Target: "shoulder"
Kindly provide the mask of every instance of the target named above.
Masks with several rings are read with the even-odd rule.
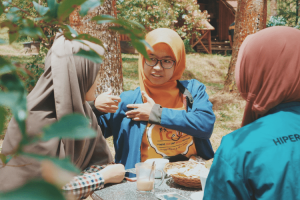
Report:
[[[191,88],[196,88],[203,87],[205,88],[204,84],[195,79],[192,79],[188,80],[184,80],[179,82],[184,86],[184,87],[188,89]]]
[[[257,158],[263,156],[264,149],[271,149],[276,148],[276,144],[274,142],[283,129],[287,131],[282,121],[282,116],[276,114],[268,115],[261,118],[223,137],[221,144],[216,153],[219,154],[230,163],[235,161],[233,160],[237,160],[236,156],[242,158],[246,157],[249,159],[253,157]]]
[[[180,81],[181,84],[193,95],[197,94],[202,91],[205,91],[206,89],[205,85],[197,80],[195,79],[192,79],[188,80]]]

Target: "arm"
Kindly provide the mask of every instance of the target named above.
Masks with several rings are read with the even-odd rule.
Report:
[[[117,183],[121,182],[124,178],[125,173],[125,169],[123,165],[121,164],[116,164],[114,165],[109,165],[104,168],[104,167],[96,165],[93,165],[84,170],[81,174],[81,175],[74,177],[72,181],[71,181],[62,188],[64,193],[67,194],[71,194],[75,196],[75,197],[79,199],[83,198],[87,198],[90,194],[96,190],[104,188],[104,184],[111,183]]]
[[[250,196],[244,182],[242,177],[238,174],[234,168],[232,168],[226,160],[218,154],[216,154],[208,176],[205,186],[204,196],[203,200],[218,200],[222,199],[227,200],[250,200]]]
[[[212,109],[212,104],[209,102],[207,93],[205,91],[205,86],[197,81],[194,81],[193,89],[192,87],[191,92],[194,100],[189,111],[181,110],[177,110],[166,108],[162,108],[157,104],[154,105],[149,118],[149,123],[159,124],[167,128],[168,128],[180,131],[193,136],[193,137],[203,139],[209,139],[212,133],[215,120],[215,116]]]

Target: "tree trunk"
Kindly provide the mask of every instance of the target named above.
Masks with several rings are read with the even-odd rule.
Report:
[[[229,67],[224,86],[224,91],[233,91],[237,89],[235,83],[235,66],[239,49],[241,45],[245,38],[249,35],[257,32],[262,29],[266,27],[267,7],[267,0],[238,0],[238,5],[236,14],[235,18],[236,20],[234,36],[234,42],[232,50],[232,56]]]
[[[270,12],[271,16],[277,16],[277,0],[271,0],[270,3]]]
[[[97,93],[100,94],[107,91],[109,88],[112,90],[112,94],[116,95],[120,95],[123,91],[123,86],[122,63],[121,52],[120,45],[119,34],[115,32],[108,29],[111,25],[109,24],[103,24],[99,25],[94,22],[87,21],[95,16],[102,15],[102,14],[111,15],[117,18],[116,9],[116,0],[105,0],[102,6],[96,8],[91,11],[83,18],[79,15],[78,11],[74,12],[70,15],[70,23],[73,28],[79,33],[87,33],[91,35],[100,39],[103,43],[106,49],[105,57],[102,64],[99,72],[100,76],[100,83],[97,89]]]

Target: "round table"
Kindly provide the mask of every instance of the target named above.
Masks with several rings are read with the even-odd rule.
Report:
[[[122,182],[118,184],[109,185],[105,185],[103,189],[96,191],[92,194],[92,198],[95,200],[149,200],[153,199],[157,200],[158,198],[154,195],[157,194],[175,192],[187,198],[187,199],[191,199],[191,196],[193,193],[201,191],[200,189],[190,188],[184,187],[179,185],[174,182],[172,178],[168,178],[166,179],[165,179],[161,186],[156,186],[155,189],[154,193],[140,193],[137,189],[136,182],[130,182],[125,180]],[[159,184],[161,180],[156,178],[155,182],[155,186]]]

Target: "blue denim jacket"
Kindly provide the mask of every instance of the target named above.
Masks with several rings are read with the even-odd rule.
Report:
[[[180,131],[193,136],[198,155],[205,159],[209,159],[213,158],[214,154],[209,138],[211,137],[215,120],[215,116],[212,110],[212,104],[209,102],[207,93],[205,91],[205,86],[196,80],[192,79],[187,81],[178,81],[178,86],[186,95],[188,99],[187,107],[187,111],[183,110],[176,110],[165,108],[161,108],[160,124],[165,127]],[[113,139],[116,153],[115,158],[115,162],[124,164],[126,169],[134,168],[136,163],[141,162],[141,151],[140,153],[142,139],[147,123],[146,121],[138,122],[126,117],[125,112],[129,109],[125,106],[128,104],[139,104],[143,103],[140,89],[139,87],[133,91],[129,91],[123,92],[120,96],[122,101],[119,104],[119,109],[114,113],[105,114],[98,117],[98,122],[105,137],[113,136]]]

